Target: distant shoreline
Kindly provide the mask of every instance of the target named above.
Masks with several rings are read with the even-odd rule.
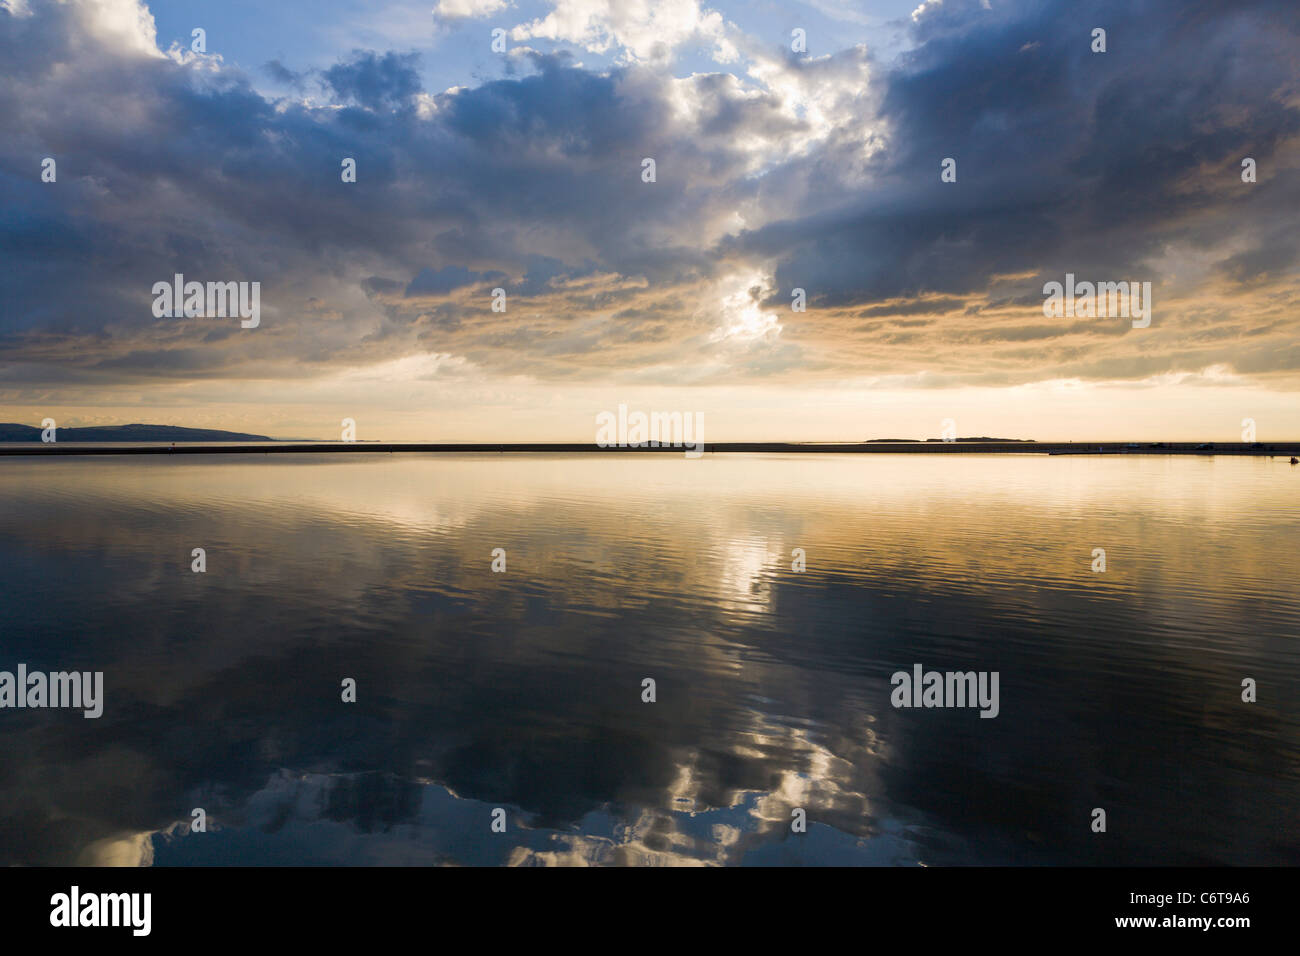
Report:
[[[173,444],[75,443],[22,443],[0,445],[0,456],[55,457],[86,455],[158,455],[380,453],[505,453],[552,454],[683,454],[683,447],[600,447],[592,443],[475,443],[287,442],[215,444],[199,442],[180,442]],[[1259,443],[1151,442],[1059,442],[1003,441],[980,442],[962,441],[936,441],[832,443],[758,442],[703,443],[704,454],[766,453],[771,454],[949,454],[960,453],[1075,455],[1141,454],[1146,455],[1174,455],[1295,456],[1300,454],[1300,441]]]

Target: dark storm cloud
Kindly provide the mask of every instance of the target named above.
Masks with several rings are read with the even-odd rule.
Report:
[[[354,51],[350,60],[324,71],[323,80],[340,98],[374,110],[390,109],[407,104],[422,89],[417,69],[419,55],[414,53],[403,55],[390,52],[381,56],[372,51]]]
[[[962,294],[984,289],[993,274],[1033,269],[1057,277],[1067,271],[1122,277],[1171,240],[1212,245],[1231,233],[1251,235],[1274,230],[1300,206],[1300,185],[1293,176],[1254,190],[1243,189],[1238,163],[1246,155],[1275,168],[1280,146],[1300,131],[1296,97],[1300,41],[1293,3],[998,3],[990,11],[974,0],[927,4],[914,30],[921,44],[889,74],[879,118],[890,127],[890,147],[873,170],[873,183],[839,209],[810,218],[777,223],[743,237],[740,247],[778,258],[777,286],[805,286],[820,304],[843,305],[928,293]],[[1275,275],[1296,264],[1295,245],[1290,241],[1250,260]],[[1107,29],[1107,53],[1091,52],[1091,30],[1098,25]],[[949,156],[957,161],[957,182],[940,182],[940,163]]]

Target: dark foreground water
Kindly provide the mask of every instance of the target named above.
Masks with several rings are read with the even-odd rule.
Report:
[[[1300,863],[1300,470],[1266,459],[996,456],[779,456],[772,457],[314,456],[0,461],[0,669],[103,671],[103,717],[67,710],[0,709],[0,864],[670,864]],[[889,676],[914,667],[999,672],[999,716],[987,720],[970,708],[895,709]],[[188,832],[194,807],[207,811],[208,833]],[[1242,702],[1242,679],[1257,681],[1257,703]],[[192,572],[192,548],[206,549],[206,573]],[[343,679],[356,680],[357,702],[342,702]],[[1106,832],[1092,832],[1093,808],[1106,810]],[[791,832],[796,808],[806,811],[807,832]],[[491,571],[495,548],[505,549],[505,573]],[[503,808],[506,832],[492,832],[493,809]],[[1106,571],[1093,572],[1095,548],[1106,549]],[[655,680],[656,701],[642,701],[644,678]]]

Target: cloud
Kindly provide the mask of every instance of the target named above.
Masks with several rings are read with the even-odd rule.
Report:
[[[446,20],[478,19],[514,6],[507,0],[438,0],[433,11],[436,17]]]
[[[0,375],[29,389],[71,382],[137,383],[181,378],[292,381],[427,355],[450,356],[483,374],[561,381],[638,377],[721,382],[922,375],[951,383],[1196,372],[1214,364],[1296,384],[1297,247],[1291,210],[1300,207],[1298,35],[1279,4],[1081,3],[927,3],[913,20],[913,47],[895,62],[879,63],[863,46],[802,58],[739,33],[705,7],[563,3],[519,30],[625,56],[620,64],[593,71],[562,55],[518,54],[515,74],[437,93],[422,89],[416,53],[360,51],[320,73],[321,97],[268,98],[237,68],[214,58],[162,56],[147,9],[134,3],[32,3],[24,16],[0,11],[0,244],[7,262],[0,279]],[[1070,272],[1088,279],[1151,279],[1158,311],[1151,329],[1044,323],[1041,286]],[[257,332],[240,334],[211,319],[155,320],[149,289],[179,272],[198,281],[261,281],[264,320]],[[674,75],[664,52],[720,37],[734,41],[739,59],[731,70]],[[1062,21],[1110,24],[1110,53],[1091,54],[1087,29],[1061,29]],[[278,61],[270,69],[288,87],[308,76]],[[1241,157],[1258,160],[1259,183],[1240,182]],[[57,183],[40,182],[42,158],[58,161]],[[491,311],[490,289],[507,289],[508,312]],[[957,182],[940,182],[942,158],[957,159]],[[809,312],[790,311],[793,288],[806,289]],[[356,160],[357,182],[341,181],[342,159]],[[642,181],[644,158],[656,160],[656,182]],[[430,375],[462,366],[439,359]]]
[[[681,46],[692,40],[702,40],[710,44],[710,52],[715,62],[728,63],[737,59],[738,53],[728,35],[729,31],[721,13],[701,7],[699,0],[555,0],[553,9],[545,16],[513,28],[510,35],[515,40],[545,39],[574,43],[593,53],[619,52],[626,59],[634,61],[664,61],[670,59]]]
[[[417,70],[419,55],[414,53],[403,55],[390,52],[381,56],[371,51],[354,51],[350,60],[323,71],[323,80],[339,99],[354,102],[371,110],[390,109],[408,104],[422,88]]]
[[[1035,278],[1021,283],[1025,293],[1067,271],[1119,279],[1139,273],[1160,282],[1151,262],[1179,241],[1217,250],[1235,279],[1250,272],[1243,255],[1274,280],[1294,280],[1295,250],[1267,205],[1296,206],[1300,194],[1284,144],[1296,142],[1297,124],[1295,33],[1279,37],[1270,30],[1272,4],[1234,5],[1195,17],[1176,5],[1157,5],[1130,13],[1099,4],[1081,14],[1093,23],[1110,11],[1112,51],[1104,56],[1090,53],[1086,31],[1076,34],[1049,28],[1061,12],[1022,4],[1016,17],[992,17],[976,4],[928,3],[917,11],[919,37],[931,36],[889,72],[878,118],[889,146],[868,166],[866,182],[837,207],[753,229],[734,241],[737,253],[773,256],[778,286],[806,286],[822,306],[845,306],[911,296],[987,293],[994,275],[1031,269]],[[1242,184],[1236,170],[1240,157],[1261,152],[1289,171],[1261,191]],[[957,183],[940,182],[940,160],[956,157]],[[1028,37],[1041,37],[1040,46],[1016,57]],[[929,22],[942,7],[946,34]],[[1231,252],[1242,237],[1255,252]],[[1249,73],[1227,65],[1251,61]]]

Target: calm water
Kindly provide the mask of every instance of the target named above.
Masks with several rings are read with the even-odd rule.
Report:
[[[1269,459],[1003,456],[786,456],[778,457],[301,456],[0,461],[0,670],[103,670],[105,715],[94,721],[68,710],[0,710],[0,864],[667,864],[1300,863],[1300,470]],[[924,668],[1000,672],[1000,713],[891,707],[891,673]],[[209,833],[186,832],[192,807],[209,813]],[[1241,702],[1242,678],[1258,680],[1258,702]],[[1090,831],[1093,807],[1107,810],[1107,833]],[[807,810],[807,833],[791,833],[792,809]],[[207,573],[190,571],[194,547],[206,548]],[[489,829],[495,807],[507,811],[506,833]],[[357,702],[342,702],[340,683],[356,679]],[[507,571],[492,573],[493,548],[505,548]],[[1107,571],[1092,572],[1093,548],[1105,548]],[[656,702],[641,701],[645,677],[656,680]],[[791,570],[795,548],[806,551],[806,571]]]

